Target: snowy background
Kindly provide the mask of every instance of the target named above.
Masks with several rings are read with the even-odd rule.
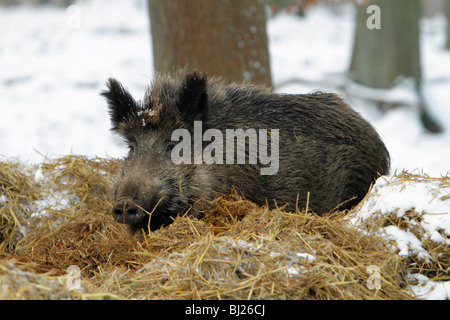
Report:
[[[0,160],[19,160],[25,163],[38,163],[49,157],[56,157],[71,154],[120,157],[128,151],[110,131],[109,117],[104,99],[99,95],[108,77],[116,77],[125,84],[136,98],[141,98],[153,76],[153,66],[150,28],[145,0],[85,0],[70,8],[42,7],[26,7],[0,8]],[[307,93],[314,90],[333,91],[344,95],[350,104],[376,127],[389,149],[392,159],[392,172],[405,170],[437,177],[450,173],[450,51],[445,51],[446,22],[442,14],[421,21],[421,48],[425,98],[431,111],[445,131],[440,134],[430,134],[424,130],[415,107],[401,107],[383,114],[375,106],[338,90],[352,87],[344,78],[349,67],[352,49],[355,11],[352,5],[344,5],[332,10],[328,7],[318,6],[312,7],[303,18],[290,14],[282,13],[270,18],[267,25],[268,31],[273,82],[277,92],[294,93]],[[399,216],[414,208],[422,216],[423,228],[428,233],[423,237],[448,246],[450,242],[450,185],[444,181],[426,179],[399,185],[393,176],[393,183],[379,180],[371,194],[354,218],[364,221],[374,212],[385,213],[394,211]],[[401,255],[420,254],[427,259],[423,244],[413,235],[391,226],[379,230],[380,234],[395,242]],[[420,274],[409,274],[420,283],[411,290],[430,299],[449,299],[450,282],[435,282]],[[405,97],[409,100],[415,100],[407,82],[403,82],[395,89],[383,94]]]
[[[43,161],[45,156],[52,157],[70,154],[121,157],[127,152],[118,138],[112,135],[105,102],[99,95],[108,76],[118,77],[139,100],[153,76],[152,48],[146,1],[102,0],[81,1],[76,7],[24,7],[0,8],[0,110],[0,159],[18,158],[24,162],[33,163]],[[322,6],[312,7],[303,18],[291,14],[281,13],[269,19],[268,26],[273,82],[278,92],[307,93],[313,90],[338,91],[336,84],[342,87],[345,74],[349,67],[352,49],[355,11],[352,5],[344,5],[335,10]],[[450,52],[444,49],[446,21],[442,15],[422,20],[422,60],[425,83],[425,96],[432,112],[444,128],[444,133],[436,135],[425,132],[414,107],[402,107],[384,114],[371,104],[343,96],[378,129],[391,154],[393,171],[417,169],[432,176],[446,175],[450,168]],[[281,85],[293,79],[303,79],[307,81]],[[408,95],[408,88],[404,86],[400,90]]]

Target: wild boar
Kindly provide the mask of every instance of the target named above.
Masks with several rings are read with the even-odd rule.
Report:
[[[181,71],[175,77],[157,75],[141,101],[135,100],[124,86],[115,79],[109,79],[103,95],[108,103],[113,131],[119,134],[130,147],[114,190],[114,205],[111,212],[116,221],[128,224],[133,232],[142,229],[154,230],[171,223],[176,215],[187,212],[199,218],[202,214],[196,203],[201,199],[212,200],[216,194],[228,194],[234,185],[248,199],[262,205],[283,206],[290,211],[305,208],[307,201],[309,209],[320,215],[331,211],[349,209],[359,203],[378,176],[388,174],[390,161],[387,149],[374,128],[336,94],[316,92],[309,94],[277,94],[266,88],[244,83],[226,83],[217,78],[208,78],[204,73]]]

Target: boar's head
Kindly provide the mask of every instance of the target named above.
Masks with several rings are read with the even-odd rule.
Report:
[[[114,199],[112,214],[115,220],[129,225],[132,232],[142,229],[154,230],[171,223],[176,215],[193,209],[193,202],[203,194],[208,183],[204,178],[199,167],[191,164],[174,164],[171,159],[171,153],[175,143],[171,139],[172,133],[175,129],[184,128],[191,131],[195,120],[204,120],[207,116],[208,104],[206,75],[195,72],[191,72],[174,79],[163,76],[157,76],[153,84],[146,93],[143,101],[136,101],[118,80],[112,79],[107,80],[107,90],[101,93],[107,100],[113,131],[121,136],[128,145],[129,152],[124,161],[113,191]]]

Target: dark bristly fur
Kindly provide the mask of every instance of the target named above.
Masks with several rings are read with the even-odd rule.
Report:
[[[207,79],[203,73],[182,71],[174,78],[159,74],[141,102],[135,101],[124,87],[116,80],[110,78],[107,84],[108,90],[102,93],[107,99],[113,130],[123,136],[130,146],[130,152],[123,165],[123,169],[115,190],[114,216],[117,221],[129,224],[133,231],[149,227],[154,230],[170,223],[173,217],[184,212],[199,216],[196,202],[201,199],[212,199],[216,193],[229,193],[233,185],[244,193],[245,197],[257,203],[282,206],[287,203],[286,210],[304,209],[309,194],[309,208],[320,215],[335,210],[349,209],[359,202],[379,175],[389,174],[389,154],[374,128],[335,94],[319,92],[301,95],[274,94],[270,90],[247,84],[226,84],[215,78]],[[194,120],[203,120],[203,131],[209,128],[220,129],[224,134],[226,129],[279,129],[279,171],[274,175],[260,175],[260,164],[227,165],[187,164],[176,165],[171,161],[170,154],[174,144],[170,138],[174,129],[185,128],[192,132]]]
[[[110,113],[112,125],[113,125],[112,130],[118,130],[118,127],[122,120],[127,117],[128,114],[132,113],[136,113],[138,110],[137,104],[135,100],[130,94],[117,80],[113,79],[109,79],[107,85],[109,90],[102,93],[105,98],[110,106],[115,106],[115,108],[110,108]]]

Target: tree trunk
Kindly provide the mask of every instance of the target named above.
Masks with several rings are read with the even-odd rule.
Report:
[[[419,32],[420,6],[419,0],[374,0],[369,3],[378,6],[381,10],[381,29],[368,29],[366,22],[370,16],[367,12],[367,5],[358,6],[356,31],[354,48],[351,67],[355,81],[369,87],[387,89],[394,87],[397,76],[412,77],[419,85],[421,80],[419,40]]]
[[[426,129],[432,132],[440,132],[441,128],[430,116],[423,100],[421,84],[422,78],[420,56],[420,36],[419,23],[421,15],[420,0],[372,0],[369,5],[377,5],[381,10],[381,23],[379,29],[369,29],[367,23],[372,14],[367,12],[368,5],[362,5],[358,6],[355,40],[350,71],[354,81],[365,86],[373,88],[389,89],[394,87],[399,77],[412,78],[415,82],[416,91],[419,98],[419,110],[422,122]]]
[[[445,0],[445,14],[447,22],[447,37],[446,48],[449,49],[450,49],[450,0]]]
[[[271,77],[267,38],[264,2],[260,0],[149,0],[149,5],[153,44],[155,71],[163,73],[173,73],[180,68],[197,69],[206,73],[211,76],[216,75],[231,81],[248,81],[271,86]]]

